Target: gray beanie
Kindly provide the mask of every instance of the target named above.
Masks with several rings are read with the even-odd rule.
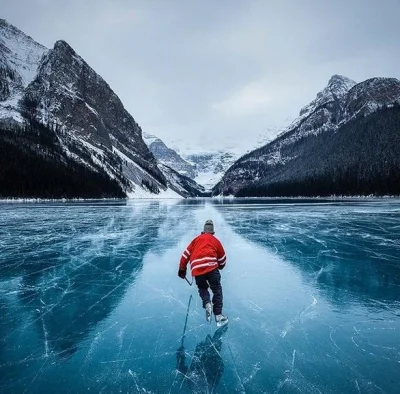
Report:
[[[213,221],[211,220],[207,220],[204,225],[204,231],[202,232],[207,233],[215,234],[214,233],[214,228]]]

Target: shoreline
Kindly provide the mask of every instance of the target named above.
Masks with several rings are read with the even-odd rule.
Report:
[[[381,196],[375,196],[371,195],[367,196],[337,196],[333,195],[324,197],[316,196],[311,197],[307,196],[287,197],[283,196],[275,197],[246,197],[224,196],[198,197],[183,198],[171,197],[141,197],[133,198],[135,197],[119,198],[73,198],[69,199],[65,198],[56,198],[52,199],[38,198],[0,198],[0,203],[45,203],[49,202],[53,203],[88,202],[125,202],[132,201],[155,200],[198,200],[202,199],[207,200],[284,200],[314,200],[316,201],[321,200],[336,201],[359,200],[389,200],[400,199],[400,196],[395,195]]]

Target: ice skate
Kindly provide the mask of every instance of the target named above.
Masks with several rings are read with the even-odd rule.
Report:
[[[216,315],[215,318],[216,322],[218,327],[221,327],[228,323],[228,317],[221,314],[220,315]]]
[[[206,314],[206,318],[207,322],[211,322],[212,308],[212,307],[211,303],[207,303],[205,306]]]

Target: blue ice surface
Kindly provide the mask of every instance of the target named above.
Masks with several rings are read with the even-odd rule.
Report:
[[[0,393],[8,393],[364,393],[399,393],[400,387],[400,200],[363,201],[237,200],[132,201],[120,203],[42,203],[0,204]],[[196,288],[177,277],[178,261],[187,244],[200,232],[206,218],[214,221],[216,234],[226,249],[228,266],[221,272],[224,295],[224,311],[229,317],[229,325],[222,329],[207,323]]]

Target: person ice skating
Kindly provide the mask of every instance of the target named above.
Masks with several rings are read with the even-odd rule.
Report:
[[[193,239],[183,253],[179,265],[178,276],[184,280],[186,276],[188,262],[190,262],[191,274],[195,279],[201,299],[206,312],[206,317],[207,321],[211,322],[211,315],[213,312],[218,326],[220,327],[228,323],[228,318],[222,314],[223,302],[223,295],[222,291],[220,270],[224,269],[226,262],[226,257],[224,249],[220,241],[214,235],[214,226],[212,220],[207,220],[204,225],[204,230],[200,235]],[[210,298],[209,287],[213,294],[212,303]]]

